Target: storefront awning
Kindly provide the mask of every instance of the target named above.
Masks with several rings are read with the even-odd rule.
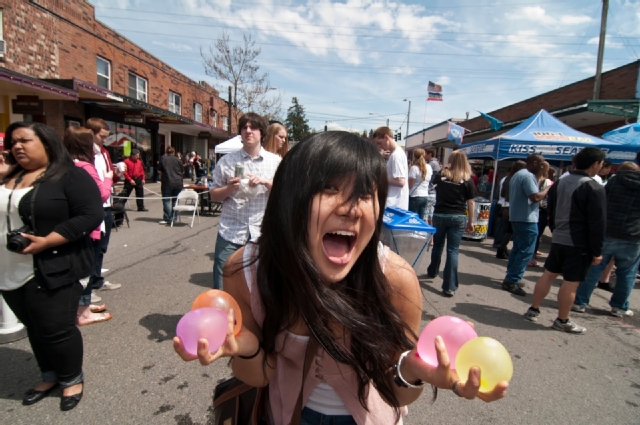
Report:
[[[36,96],[42,100],[78,100],[78,92],[72,89],[53,83],[35,78],[4,68],[0,68],[0,93],[11,97],[20,96]]]

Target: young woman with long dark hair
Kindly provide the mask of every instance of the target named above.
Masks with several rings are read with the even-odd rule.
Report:
[[[12,231],[20,229],[20,239],[12,239],[14,243],[0,244],[0,292],[18,319],[25,325],[33,352],[42,375],[42,381],[24,395],[23,404],[30,405],[38,402],[57,386],[62,388],[61,410],[72,410],[80,402],[83,392],[83,374],[82,370],[83,350],[82,337],[76,325],[77,308],[83,287],[78,280],[89,277],[93,263],[93,252],[89,235],[103,220],[102,202],[96,184],[87,172],[76,167],[55,131],[44,124],[18,122],[10,125],[6,132],[5,147],[11,151],[6,160],[15,166],[4,179],[4,185],[0,187],[0,215],[4,216],[0,222],[0,234],[6,235],[9,230],[6,225],[9,220]]]
[[[65,132],[63,143],[70,155],[76,166],[85,170],[93,179],[100,192],[102,202],[106,202],[110,198],[112,185],[113,171],[109,170],[105,173],[104,180],[101,179],[95,166],[94,141],[94,136],[92,130],[82,127],[69,127]],[[95,305],[91,305],[91,294],[94,289],[91,281],[89,280],[82,293],[78,309],[78,326],[82,326],[104,322],[110,320],[114,316],[110,313],[106,313],[107,306],[105,304]],[[98,227],[89,234],[93,244],[94,254],[100,249],[100,241],[104,229],[104,222]]]
[[[227,340],[215,354],[210,353],[205,339],[198,341],[198,356],[187,354],[179,337],[174,338],[174,349],[185,360],[198,359],[204,366],[222,357],[231,357],[234,376],[250,385],[260,387],[268,385],[271,423],[289,424],[301,387],[303,391],[302,424],[309,424],[321,415],[341,424],[402,424],[401,411],[421,395],[424,383],[455,391],[461,396],[492,401],[504,396],[508,383],[500,383],[490,394],[479,393],[479,370],[474,367],[463,383],[449,367],[449,359],[441,339],[436,342],[440,366],[428,366],[416,354],[416,341],[422,315],[422,296],[416,275],[408,264],[379,241],[388,184],[385,162],[373,144],[347,132],[322,132],[311,136],[294,147],[284,158],[277,171],[262,223],[262,232],[257,244],[249,243],[231,255],[225,269],[224,288],[239,302],[244,327],[234,336],[234,313],[230,312]],[[319,343],[312,372],[302,384],[303,360],[308,343],[313,340]]]

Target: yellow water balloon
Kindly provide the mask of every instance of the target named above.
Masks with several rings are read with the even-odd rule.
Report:
[[[485,392],[491,392],[499,382],[508,381],[512,378],[513,372],[513,364],[510,355],[504,346],[495,339],[487,337],[479,337],[470,340],[463,345],[459,350],[456,357],[456,370],[460,378],[464,380],[467,379],[470,368],[474,366],[479,367],[481,372],[480,391]]]

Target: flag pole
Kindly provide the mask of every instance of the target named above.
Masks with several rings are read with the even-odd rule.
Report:
[[[426,126],[427,107],[428,103],[428,94],[426,99],[427,99],[425,103],[425,109],[423,121],[423,128],[422,135],[423,133],[422,142],[424,145],[425,141],[425,132],[424,130]]]

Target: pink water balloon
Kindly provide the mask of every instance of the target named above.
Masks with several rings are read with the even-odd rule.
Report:
[[[450,360],[450,368],[455,370],[455,360],[460,347],[470,340],[477,337],[477,334],[471,325],[462,319],[451,316],[441,316],[428,323],[421,333],[417,344],[418,354],[422,360],[431,365],[437,366],[438,362],[435,347],[435,339],[438,335],[442,337]]]
[[[200,338],[205,338],[209,344],[209,351],[212,353],[216,352],[223,344],[226,338],[228,327],[228,322],[227,313],[215,308],[200,308],[195,310],[190,311],[182,317],[178,323],[176,330],[176,334],[182,341],[186,351],[193,355],[197,355],[197,343]]]

